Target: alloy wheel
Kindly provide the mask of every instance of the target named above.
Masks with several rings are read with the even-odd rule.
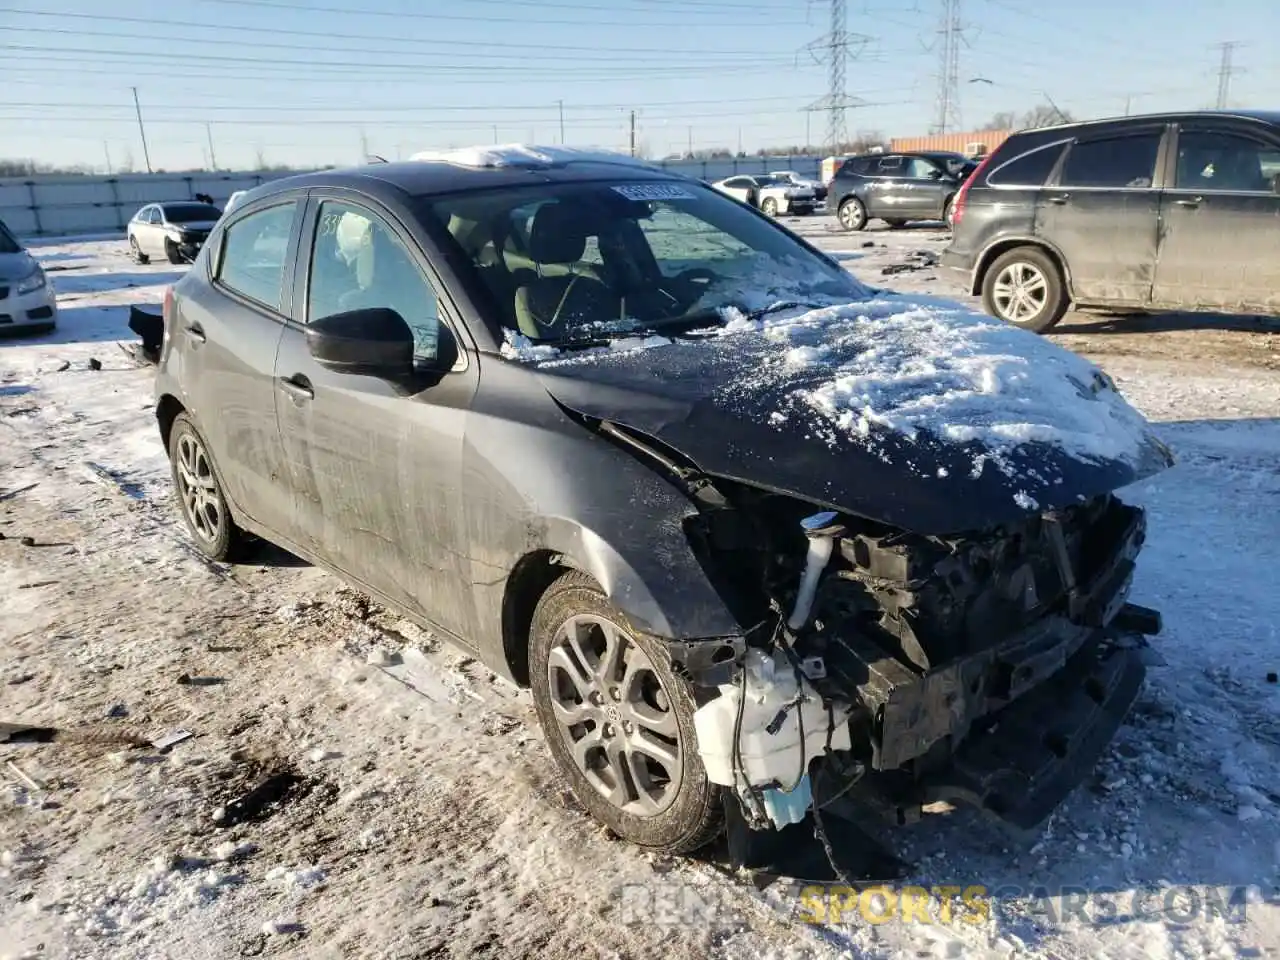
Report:
[[[1048,280],[1038,266],[1022,261],[1016,261],[1007,265],[997,276],[992,291],[992,300],[1003,318],[1015,323],[1024,323],[1034,318],[1045,309],[1049,292]]]
[[[216,542],[226,521],[225,508],[209,459],[199,439],[190,433],[184,433],[178,440],[175,465],[180,498],[192,529],[210,544]]]
[[[570,616],[555,634],[546,666],[552,706],[559,730],[575,763],[591,785],[616,808],[638,817],[653,817],[670,807],[681,790],[683,762],[677,717],[651,660],[620,625],[593,613]]]
[[[839,220],[846,229],[857,229],[861,224],[864,218],[864,213],[860,204],[855,201],[850,201],[842,205],[838,211]]]

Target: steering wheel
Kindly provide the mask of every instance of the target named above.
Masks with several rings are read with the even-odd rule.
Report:
[[[676,282],[682,284],[688,284],[701,281],[708,284],[720,279],[720,275],[706,267],[693,267],[683,271],[671,279]]]

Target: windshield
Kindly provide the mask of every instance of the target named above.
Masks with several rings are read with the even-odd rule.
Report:
[[[183,223],[217,221],[223,213],[216,207],[208,204],[198,203],[179,203],[177,204],[165,204],[163,208],[166,221],[170,223]]]
[[[8,230],[4,223],[0,220],[0,254],[13,254],[22,252],[23,249],[16,239]]]
[[[674,181],[582,182],[470,192],[432,200],[427,210],[446,230],[491,302],[508,338],[517,333],[536,341],[560,343],[595,340],[659,329],[667,334],[710,327],[784,302],[820,306],[868,297],[868,291],[839,265],[808,250],[783,229],[760,217],[741,204],[699,183]]]

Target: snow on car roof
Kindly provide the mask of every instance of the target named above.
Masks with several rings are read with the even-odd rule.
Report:
[[[652,166],[640,159],[618,152],[580,149],[561,146],[543,146],[514,143],[503,145],[462,147],[454,149],[421,151],[410,156],[412,161],[447,163],[455,165],[479,168],[532,167],[562,164],[577,161],[620,163],[647,167]]]

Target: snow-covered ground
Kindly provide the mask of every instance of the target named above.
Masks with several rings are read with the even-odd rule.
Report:
[[[816,902],[778,885],[761,892],[706,862],[653,857],[607,838],[576,806],[552,770],[528,699],[422,631],[382,612],[332,578],[273,550],[231,569],[196,558],[168,501],[167,464],[151,416],[151,374],[124,357],[128,303],[157,303],[181,268],[133,265],[121,240],[43,244],[34,252],[52,271],[62,311],[56,335],[0,343],[0,721],[87,728],[96,742],[0,746],[0,956],[133,958],[322,957],[808,957],[871,956],[1216,957],[1276,955],[1280,938],[1280,686],[1267,681],[1280,656],[1280,377],[1262,345],[1245,363],[1237,352],[1143,356],[1140,336],[1119,352],[1067,331],[1061,339],[1101,363],[1176,452],[1178,466],[1127,492],[1151,511],[1134,600],[1162,609],[1165,627],[1141,702],[1095,776],[1032,838],[1010,838],[968,813],[931,817],[893,835],[922,888],[982,886],[1001,897],[982,923],[942,914],[943,892],[904,923],[906,890],[890,923],[869,923],[851,899],[836,925],[805,924]],[[919,251],[940,251],[944,234],[929,229],[840,234],[826,217],[787,221],[873,285],[953,296]],[[158,735],[181,727],[195,735],[167,751],[123,751],[109,734]],[[270,776],[281,797],[244,815],[233,801]]]

